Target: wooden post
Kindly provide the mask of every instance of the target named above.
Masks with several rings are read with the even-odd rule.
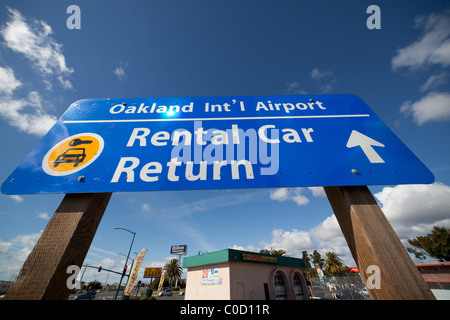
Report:
[[[379,269],[379,288],[367,289],[373,300],[435,300],[434,296],[420,273],[392,228],[367,186],[351,186],[349,187],[324,187],[326,193],[353,257],[358,266],[362,278],[366,284],[374,284],[376,279],[376,273]]]
[[[69,276],[66,269],[71,265],[81,267],[111,196],[111,193],[86,193],[84,194],[66,194],[37,243],[25,262],[18,276],[5,295],[4,299],[9,300],[67,300],[70,292],[66,282]]]

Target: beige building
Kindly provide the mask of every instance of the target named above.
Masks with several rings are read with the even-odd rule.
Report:
[[[276,256],[231,249],[223,250],[184,258],[183,267],[188,269],[187,275],[185,299],[190,300],[295,300],[310,299],[303,273],[305,266],[303,259],[280,256]]]

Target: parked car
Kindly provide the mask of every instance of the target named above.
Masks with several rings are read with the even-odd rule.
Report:
[[[95,299],[97,290],[91,290],[77,295],[76,295],[74,299],[77,300],[91,300]]]
[[[369,297],[370,296],[367,289],[364,287],[360,289],[359,292],[362,296],[367,297]]]
[[[172,296],[173,294],[172,290],[170,289],[163,289],[159,294],[159,296]]]
[[[185,295],[185,291],[180,291],[179,294],[180,296],[184,296]]]
[[[352,291],[348,289],[337,290],[336,295],[337,299],[344,300],[363,300],[363,296],[357,292],[356,291]]]

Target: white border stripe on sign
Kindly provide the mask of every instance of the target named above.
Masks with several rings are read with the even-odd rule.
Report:
[[[237,120],[252,120],[275,119],[294,119],[331,118],[350,118],[367,117],[371,116],[368,114],[351,114],[347,115],[326,115],[304,116],[285,116],[263,117],[235,117],[213,118],[175,118],[153,119],[128,119],[106,120],[66,120],[62,122],[66,124],[77,123],[112,123],[149,122],[172,121],[198,121]]]

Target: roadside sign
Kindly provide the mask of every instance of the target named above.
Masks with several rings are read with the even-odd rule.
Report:
[[[175,246],[171,246],[171,250],[170,253],[176,255],[185,255],[187,254],[187,250],[188,246],[186,245],[173,245]]]
[[[146,268],[145,267],[144,274],[143,278],[157,278],[161,277],[162,272],[162,268]]]
[[[360,98],[352,95],[307,95],[303,96],[264,96],[123,99],[99,99],[81,100],[73,103],[46,135],[2,185],[2,194],[67,193],[172,190],[324,186],[378,185],[432,183],[435,177],[425,166],[395,135]]]

